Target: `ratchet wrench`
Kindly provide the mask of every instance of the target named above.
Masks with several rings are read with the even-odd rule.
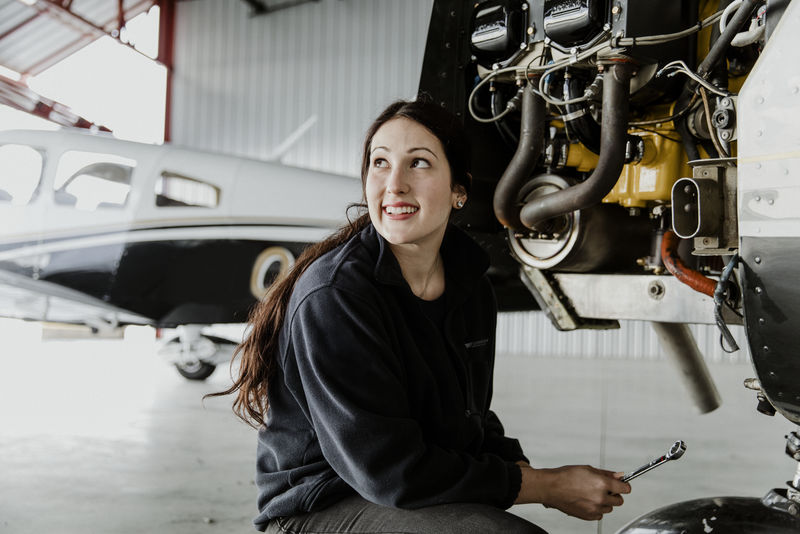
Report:
[[[630,473],[625,475],[621,479],[622,482],[627,482],[663,464],[671,460],[676,460],[683,456],[686,450],[686,444],[682,441],[679,440],[674,443],[666,454],[654,460],[647,464],[642,466]]]

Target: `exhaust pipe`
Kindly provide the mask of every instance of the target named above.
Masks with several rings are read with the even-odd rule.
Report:
[[[695,405],[702,414],[711,412],[721,405],[721,399],[705,362],[688,325],[680,323],[651,322],[653,328],[660,339],[662,346],[672,360],[676,363],[682,379]]]
[[[628,102],[630,94],[630,82],[633,66],[625,63],[618,63],[609,67],[603,75],[603,88],[600,155],[596,168],[585,181],[560,191],[531,200],[520,211],[520,221],[525,227],[534,228],[537,224],[549,219],[598,204],[614,186],[618,180],[624,164],[627,133]]]
[[[532,92],[532,88],[530,84],[524,88],[522,98],[520,135],[517,149],[496,187],[493,202],[493,206],[496,217],[504,226],[514,229],[522,229],[523,225],[520,219],[519,192],[530,177],[541,154],[544,143],[544,121],[545,109],[544,100]]]

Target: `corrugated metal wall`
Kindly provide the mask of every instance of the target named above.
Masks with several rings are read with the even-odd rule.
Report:
[[[357,176],[363,133],[376,114],[394,99],[415,97],[433,0],[322,0],[252,18],[245,2],[232,0],[197,0],[178,3],[176,22],[176,48],[173,105],[173,141],[178,144],[264,159],[313,114],[319,118],[316,123],[283,159],[288,164]]]
[[[620,330],[582,330],[567,332],[557,331],[543,313],[535,312],[502,313],[498,319],[497,340],[498,353],[584,358],[605,358],[643,360],[662,359],[664,355],[656,335],[648,321],[620,321]],[[711,325],[689,325],[701,351],[709,361],[738,363],[749,362],[743,327],[732,326],[731,331],[742,350],[731,354],[724,352],[720,344],[720,334],[716,327]]]
[[[234,0],[198,0],[178,3],[173,108],[173,141],[178,144],[264,159],[310,116],[317,115],[317,124],[286,154],[286,164],[357,176],[363,132],[377,113],[394,98],[413,98],[418,84],[432,0],[321,0],[259,17],[251,17],[245,2]],[[621,330],[557,332],[542,313],[503,314],[499,320],[498,345],[499,352],[568,357],[650,359],[661,357],[658,340],[647,322],[623,322]],[[740,361],[748,358],[744,350],[731,357],[719,348],[719,334],[713,326],[692,326],[702,352],[714,361]],[[746,346],[742,329],[734,330],[740,346]]]

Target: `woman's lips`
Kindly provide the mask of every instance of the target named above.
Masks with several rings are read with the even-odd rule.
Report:
[[[392,220],[403,220],[411,218],[419,211],[419,207],[409,204],[399,203],[397,204],[392,204],[383,206],[382,211],[386,217]]]

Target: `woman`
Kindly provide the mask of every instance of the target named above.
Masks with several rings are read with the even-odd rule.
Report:
[[[242,359],[239,375],[228,393],[237,392],[234,410],[245,420],[259,428],[257,479],[260,515],[255,519],[256,528],[273,532],[371,532],[396,533],[543,532],[538,527],[503,510],[515,503],[541,503],[585,519],[600,519],[631,490],[612,473],[583,466],[533,470],[516,440],[504,436],[500,421],[490,409],[497,307],[486,275],[488,257],[469,237],[448,223],[452,210],[464,207],[470,187],[466,141],[457,120],[432,102],[398,102],[390,105],[370,127],[365,142],[361,175],[368,212],[331,238],[306,250],[287,277],[276,283],[251,316],[252,331],[240,348]]]

